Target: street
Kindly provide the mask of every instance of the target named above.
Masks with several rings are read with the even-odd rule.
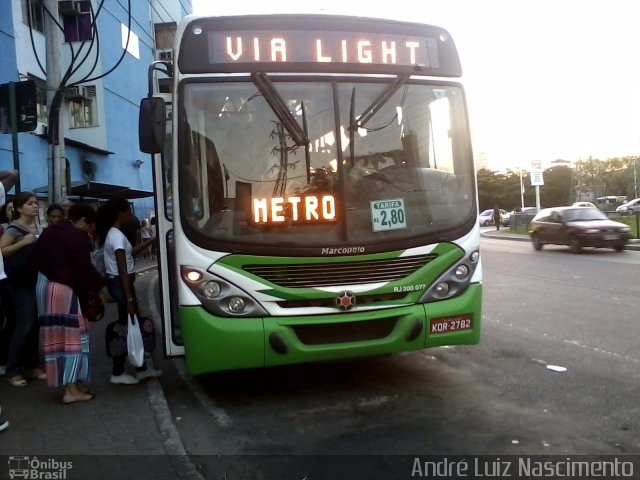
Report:
[[[252,470],[235,457],[218,458],[209,455],[388,455],[628,454],[640,452],[638,395],[640,354],[638,316],[640,300],[636,281],[640,252],[587,249],[582,255],[571,255],[565,247],[548,246],[536,253],[529,243],[482,238],[482,258],[484,273],[484,327],[481,345],[435,349],[356,361],[220,373],[191,378],[186,376],[182,359],[159,361],[167,374],[160,380],[177,430],[186,450],[205,477]],[[308,468],[309,462],[327,465],[320,457],[289,457],[272,468]],[[146,275],[145,281],[157,283],[157,275]],[[262,465],[267,457],[254,457]]]

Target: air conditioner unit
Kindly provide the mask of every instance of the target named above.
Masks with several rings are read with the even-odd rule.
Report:
[[[89,85],[87,86],[83,86],[82,89],[82,93],[83,97],[87,98],[96,97],[96,86],[94,85]]]
[[[62,2],[58,2],[58,10],[62,15],[66,15],[75,14],[76,10],[76,8],[73,1],[64,1]]]
[[[48,125],[40,122],[38,122],[35,131],[34,129],[31,133],[35,135],[42,136],[46,137],[48,134]]]
[[[75,1],[75,8],[78,13],[90,13],[91,11],[91,4],[89,0],[86,0],[82,1]]]
[[[78,3],[80,3],[76,1],[67,0],[63,1],[58,1],[58,7],[59,13],[64,16],[70,16],[79,14],[78,7]]]
[[[69,99],[73,99],[82,97],[82,91],[80,86],[73,86],[65,88],[64,93],[65,98]]]
[[[161,60],[172,60],[173,58],[173,54],[172,50],[160,50],[158,53],[158,59]]]

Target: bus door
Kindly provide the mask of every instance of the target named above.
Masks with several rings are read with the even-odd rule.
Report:
[[[174,239],[173,217],[174,207],[174,190],[172,185],[173,135],[171,118],[172,114],[171,95],[158,94],[152,99],[143,99],[140,111],[140,149],[144,152],[152,154],[157,226],[159,295],[156,304],[161,312],[163,339],[165,355],[170,357],[184,355],[184,349],[178,311],[178,294]],[[156,127],[163,118],[164,128]],[[164,105],[157,104],[158,99],[163,101]]]

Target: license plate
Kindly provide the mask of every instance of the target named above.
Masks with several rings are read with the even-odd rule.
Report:
[[[619,239],[619,235],[611,234],[607,235],[604,235],[604,240],[615,240]]]
[[[467,330],[471,330],[473,326],[473,318],[471,314],[464,314],[459,316],[435,318],[430,320],[430,334],[432,335]]]

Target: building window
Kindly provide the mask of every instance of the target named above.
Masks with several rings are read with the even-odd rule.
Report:
[[[38,122],[48,124],[47,92],[46,86],[46,82],[39,78],[32,75],[28,75],[28,79],[33,81],[36,83],[37,119]]]
[[[44,9],[39,0],[22,0],[22,15],[23,23],[30,26],[34,30],[44,33]]]
[[[68,89],[66,95],[69,102],[70,128],[84,128],[97,126],[96,101],[96,86],[76,86]]]
[[[155,35],[156,49],[161,50],[169,50],[173,49],[174,41],[175,40],[176,24],[174,21],[169,23],[159,23],[154,25]]]
[[[58,7],[62,19],[65,41],[69,43],[74,42],[87,41],[92,39],[92,27],[91,4],[90,0],[75,0],[73,1],[58,1]]]

